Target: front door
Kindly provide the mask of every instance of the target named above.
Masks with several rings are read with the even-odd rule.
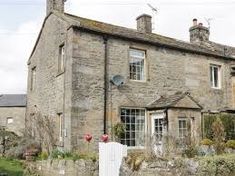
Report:
[[[152,121],[152,140],[155,152],[160,153],[162,153],[162,139],[164,128],[164,113],[154,113],[151,115]]]

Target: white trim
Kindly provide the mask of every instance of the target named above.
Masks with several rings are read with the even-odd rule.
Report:
[[[210,82],[211,88],[216,89],[221,89],[221,84],[222,86],[221,81],[221,66],[219,65],[214,64],[210,64]],[[217,83],[218,81],[218,86],[216,87],[217,86],[213,86],[215,85],[215,81],[214,74],[211,73],[214,73],[214,68],[217,68],[218,70],[218,78]],[[211,69],[212,67],[212,71]],[[211,79],[212,77],[212,81]]]

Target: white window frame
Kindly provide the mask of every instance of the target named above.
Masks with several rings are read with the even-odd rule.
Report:
[[[58,114],[59,118],[59,142],[63,142],[64,138],[64,122],[63,113],[60,113]]]
[[[147,128],[147,124],[146,119],[147,121],[147,117],[146,114],[147,116],[146,110],[145,108],[141,108],[129,107],[121,107],[120,110],[120,119],[122,123],[124,122],[121,120],[122,114],[121,116],[121,111],[122,109],[133,110],[144,110],[144,120],[143,129],[144,127],[143,132],[143,138],[144,140],[143,145],[136,145],[135,143],[135,146],[128,146],[128,149],[144,149],[145,143],[144,145],[145,141],[145,136]],[[131,123],[129,123],[130,125],[130,129],[131,127]],[[127,140],[126,136],[124,140]],[[125,125],[127,124],[125,123],[123,124]],[[129,116],[131,116],[130,114]],[[130,130],[129,132],[131,132]],[[134,137],[136,138],[136,136]],[[123,140],[122,138],[121,140]],[[136,141],[136,139],[134,140]],[[141,115],[140,116],[141,118]],[[136,123],[136,120],[135,121]]]
[[[63,43],[61,46],[60,44],[59,51],[58,66],[58,72],[60,73],[64,72],[65,68],[65,46]]]
[[[221,67],[220,65],[210,64],[210,84],[213,89],[221,89]],[[215,79],[215,75],[214,74],[216,68],[218,71],[217,86],[214,84],[216,84],[215,81],[216,83]]]
[[[13,117],[7,117],[7,125],[12,124],[14,121]]]
[[[178,138],[181,139],[185,139],[185,138],[189,131],[187,130],[189,130],[188,127],[188,119],[185,117],[179,117],[178,120]],[[181,126],[180,128],[180,121],[185,121],[185,124],[186,126],[182,128]],[[186,131],[184,135],[184,129]],[[182,135],[181,133],[182,130]]]
[[[138,49],[130,48],[129,51],[129,76],[131,81],[144,82],[146,81],[146,52],[147,51]],[[143,65],[139,67],[140,71],[139,69],[140,72],[137,71],[133,72],[132,74],[132,71],[130,67],[131,67],[131,62],[134,62],[134,60],[143,60]],[[139,78],[136,76],[136,78],[133,78],[131,75],[134,73],[136,74],[134,75],[138,75],[139,73]],[[140,54],[137,54],[138,53]]]

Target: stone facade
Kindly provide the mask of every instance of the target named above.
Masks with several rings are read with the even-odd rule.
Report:
[[[104,132],[109,132],[111,126],[120,121],[120,107],[139,108],[147,109],[149,104],[162,96],[169,96],[179,92],[188,92],[203,109],[197,110],[191,107],[169,110],[171,116],[168,120],[170,130],[178,130],[174,127],[178,122],[174,120],[181,114],[192,117],[196,117],[196,129],[195,133],[199,134],[201,111],[219,111],[233,108],[233,104],[232,77],[230,73],[230,68],[234,61],[232,56],[235,50],[234,48],[226,46],[228,50],[225,56],[222,46],[208,41],[203,44],[195,44],[187,43],[150,33],[146,34],[138,31],[115,26],[62,13],[55,10],[46,18],[34,49],[28,63],[29,68],[28,85],[27,124],[29,128],[32,123],[30,119],[30,114],[35,111],[34,106],[43,114],[58,120],[58,114],[63,114],[63,147],[69,150],[84,147],[84,136],[87,132],[93,135],[94,143],[96,149],[101,136]],[[130,79],[129,66],[129,61],[130,57],[129,52],[133,48],[145,51],[145,81],[134,81]],[[211,88],[210,73],[210,65],[219,65],[221,69],[221,87],[218,89]],[[65,71],[58,73],[58,67],[59,49],[62,44],[65,46]],[[120,86],[113,85],[109,80],[116,75],[121,75],[125,81],[124,85]],[[32,72],[32,68],[36,68],[36,78],[35,89],[31,91]],[[59,137],[59,125],[57,122],[55,126]],[[150,121],[151,116],[146,115],[146,122]],[[200,34],[194,33],[192,37],[196,38]],[[149,130],[152,124],[146,124]],[[195,29],[202,26],[194,26]],[[143,24],[147,25],[149,21]]]
[[[24,107],[0,107],[0,126],[2,126],[6,127],[6,130],[14,132],[18,135],[22,135],[25,129],[25,114],[26,108]],[[12,119],[12,123],[10,119],[10,117]]]
[[[25,124],[26,104],[26,95],[22,94],[3,94],[5,95],[0,95],[0,127],[4,127],[7,131],[11,131],[15,133],[20,136],[21,135],[24,133],[25,128]]]

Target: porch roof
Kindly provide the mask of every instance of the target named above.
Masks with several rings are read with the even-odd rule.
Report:
[[[158,99],[151,103],[147,106],[147,109],[161,109],[174,107],[178,108],[195,109],[203,109],[201,105],[190,95],[191,94],[187,92],[181,93],[183,92],[178,92],[172,95],[166,96],[162,96]]]

